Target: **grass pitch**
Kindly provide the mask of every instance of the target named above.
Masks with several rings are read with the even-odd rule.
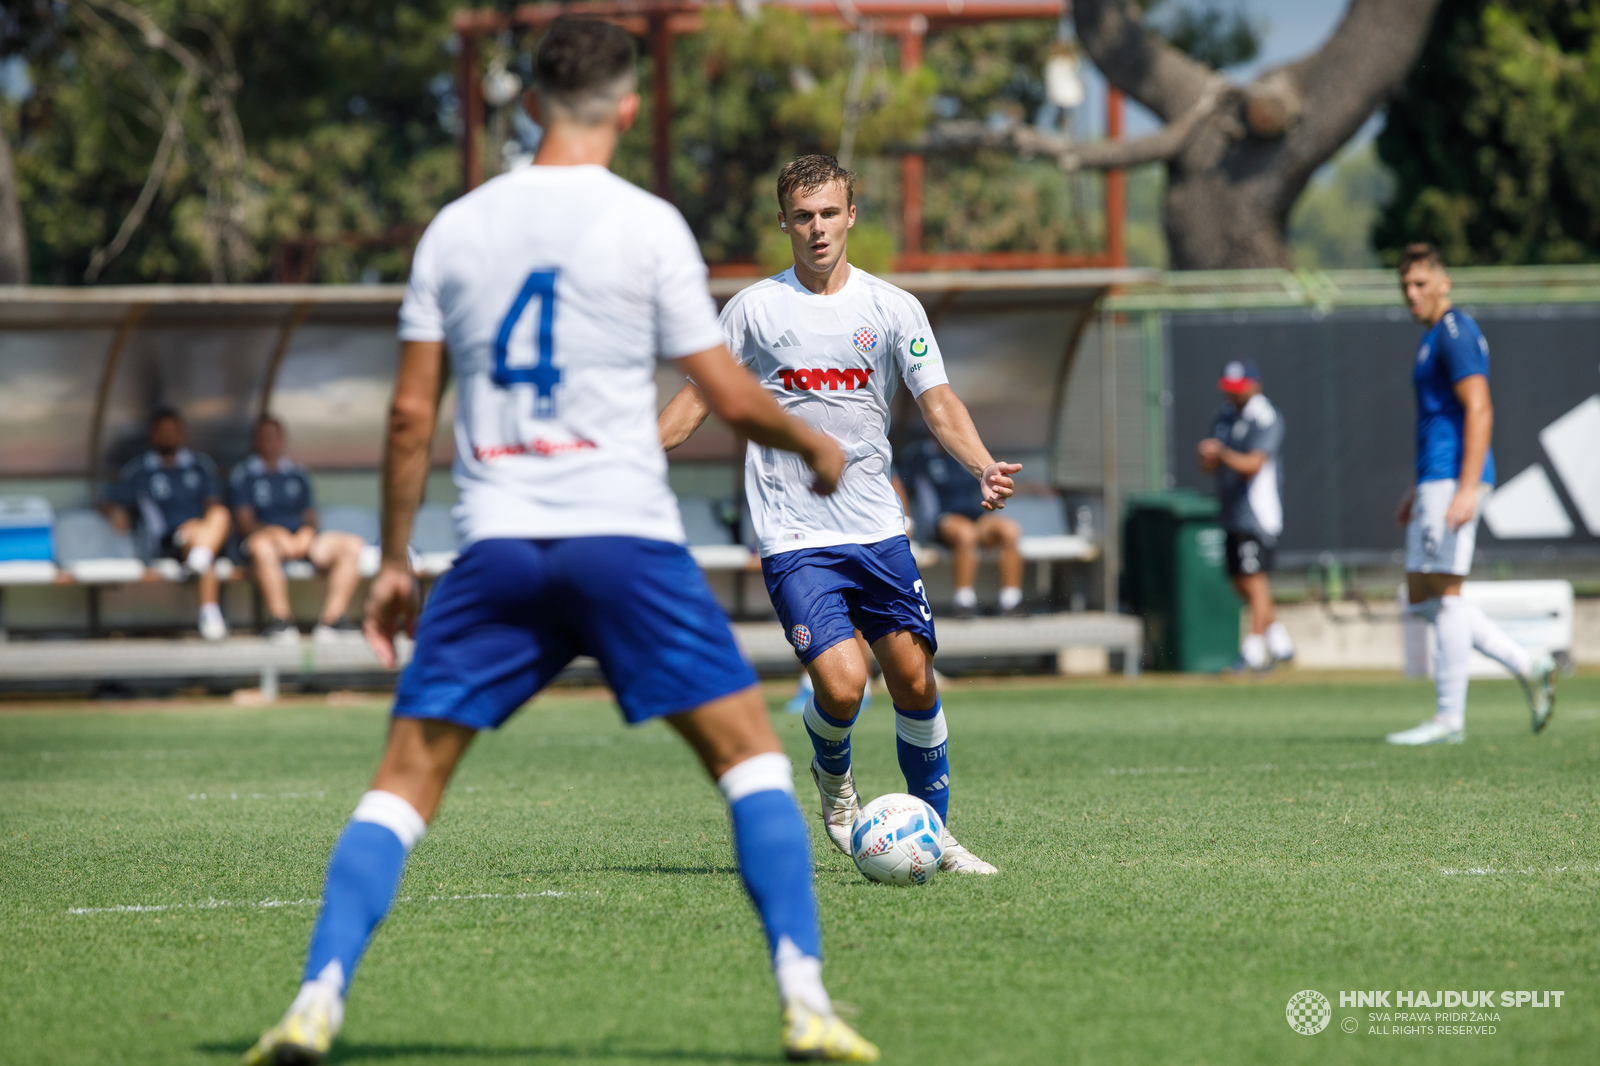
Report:
[[[1600,1048],[1599,840],[1600,678],[1567,681],[1551,729],[1534,738],[1512,683],[1474,683],[1467,745],[1409,751],[1385,747],[1381,734],[1420,721],[1432,700],[1427,684],[1288,676],[1259,683],[1158,679],[1129,684],[954,683],[946,693],[954,774],[952,829],[1003,871],[996,879],[941,877],[921,890],[871,886],[823,841],[803,771],[801,797],[813,830],[830,990],[892,1063],[1591,1062]],[[337,1063],[776,1062],[778,1017],[759,930],[731,866],[724,807],[686,749],[660,724],[626,730],[602,695],[547,695],[470,754],[354,984]],[[380,746],[386,706],[300,702],[260,711],[205,704],[17,708],[0,715],[0,1063],[229,1064],[283,1009],[293,993],[328,849],[365,785]],[[1493,1034],[1393,1033],[1402,1021],[1339,1005],[1343,990],[1562,990],[1561,1008],[1494,1007]],[[888,703],[880,696],[856,733],[857,776],[866,797],[900,789]],[[1332,1024],[1313,1037],[1289,1029],[1284,1007],[1303,988],[1333,1000]],[[775,717],[799,767],[810,755],[798,718]]]

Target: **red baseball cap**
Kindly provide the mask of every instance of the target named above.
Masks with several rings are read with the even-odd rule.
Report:
[[[1249,383],[1260,384],[1260,371],[1252,360],[1233,360],[1226,364],[1218,384],[1219,389],[1225,392],[1242,392]]]

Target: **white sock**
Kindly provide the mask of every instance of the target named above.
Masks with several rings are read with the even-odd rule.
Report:
[[[1477,606],[1463,599],[1459,599],[1459,609],[1464,613],[1469,625],[1473,647],[1501,664],[1518,677],[1527,678],[1533,669],[1533,660],[1529,652],[1510,638]]]
[[[970,586],[955,588],[953,596],[953,606],[964,608],[972,608],[977,606],[977,600],[975,589]]]
[[[1243,640],[1241,646],[1241,653],[1247,664],[1254,668],[1264,667],[1268,661],[1267,648],[1265,638],[1259,634],[1249,634]]]
[[[1292,641],[1283,624],[1279,621],[1273,621],[1265,631],[1265,636],[1268,648],[1274,657],[1280,659],[1286,659],[1292,657],[1295,649]]]
[[[185,564],[189,570],[197,574],[205,572],[211,567],[215,559],[215,554],[210,548],[203,546],[195,546],[188,551],[185,558]]]
[[[1473,643],[1469,617],[1459,596],[1445,596],[1440,598],[1436,621],[1437,648],[1435,666],[1437,705],[1436,718],[1454,731],[1463,729],[1467,695],[1469,662]]]
[[[339,960],[332,960],[315,979],[303,982],[289,1010],[291,1014],[320,1000],[327,1000],[335,1031],[341,1028],[344,1009],[343,996],[345,977]]]
[[[1009,610],[1020,604],[1023,598],[1023,590],[1019,587],[1011,586],[1001,588],[999,592],[999,604],[1002,610]]]
[[[202,603],[199,609],[199,616],[201,620],[215,619],[221,621],[223,618],[220,607],[217,603]]]
[[[826,1015],[834,1014],[831,1001],[821,979],[821,959],[806,955],[786,936],[781,938],[774,956],[774,968],[780,999],[784,1003],[796,999],[815,1012]]]

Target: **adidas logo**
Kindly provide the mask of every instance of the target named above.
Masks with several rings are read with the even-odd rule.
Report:
[[[801,346],[801,343],[791,330],[785,330],[781,337],[773,344],[773,348],[797,347]]]

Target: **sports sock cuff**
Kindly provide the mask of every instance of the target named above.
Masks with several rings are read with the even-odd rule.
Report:
[[[768,791],[781,791],[794,795],[792,763],[786,755],[778,752],[769,752],[749,758],[727,770],[717,781],[717,786],[730,805],[750,795]]]
[[[815,698],[807,702],[803,715],[804,722],[813,733],[827,741],[837,743],[847,738],[850,735],[854,722],[841,722],[827,715],[817,707]]]
[[[363,795],[351,817],[351,822],[364,822],[379,825],[392,831],[408,852],[422,839],[426,831],[426,822],[410,803],[394,793],[378,790],[370,790]]]
[[[936,703],[935,707],[925,712],[907,712],[896,707],[895,723],[897,736],[907,743],[923,749],[932,749],[943,745],[947,741],[948,732],[941,706]]]

